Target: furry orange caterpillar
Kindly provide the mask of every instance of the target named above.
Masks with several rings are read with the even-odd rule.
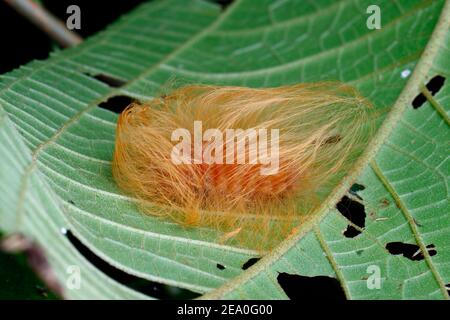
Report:
[[[352,87],[338,83],[312,83],[273,88],[253,89],[255,88],[194,85],[180,88],[163,97],[156,98],[146,103],[133,103],[124,110],[118,121],[113,162],[113,177],[123,190],[137,198],[144,212],[170,218],[185,226],[197,226],[213,228],[225,233],[221,241],[234,241],[237,245],[260,250],[270,249],[289,234],[303,219],[307,219],[341,177],[348,170],[367,142],[370,105]],[[252,155],[259,154],[264,136],[251,136],[251,132],[274,132],[278,134],[271,136],[270,143],[276,142],[277,150],[269,150],[272,156],[277,152],[277,169],[270,174],[261,174],[264,163],[251,160]],[[194,136],[200,122],[203,135],[199,138]],[[244,146],[244,154],[240,155],[237,149],[239,145]],[[185,147],[174,149],[181,139]],[[224,133],[239,130],[240,134],[228,135]],[[211,132],[223,132],[223,135],[205,134]],[[181,130],[189,136],[173,133]],[[176,162],[173,157],[174,150],[178,157]]]

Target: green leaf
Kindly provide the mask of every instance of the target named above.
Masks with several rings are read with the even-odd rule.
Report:
[[[206,294],[205,298],[288,298],[276,279],[280,272],[305,276],[330,276],[338,279],[349,299],[381,298],[388,299],[449,298],[446,287],[450,280],[449,240],[445,237],[450,228],[448,185],[450,173],[448,154],[450,87],[447,80],[443,88],[433,96],[423,87],[434,75],[449,76],[450,3],[441,1],[377,1],[382,17],[382,29],[371,31],[366,26],[366,9],[374,1],[265,1],[237,0],[224,12],[209,2],[173,0],[145,4],[78,47],[53,54],[47,61],[33,62],[0,78],[0,200],[0,228],[8,233],[21,232],[35,239],[45,248],[49,261],[62,284],[66,285],[70,276],[67,267],[75,265],[81,269],[81,288],[65,287],[68,298],[143,298],[147,297],[109,278],[84,258],[60,230],[68,229],[98,256],[117,268],[142,278]],[[355,86],[372,101],[379,115],[379,130],[354,168],[323,204],[310,222],[248,270],[242,270],[242,265],[258,253],[217,243],[220,233],[210,230],[185,229],[169,221],[143,215],[136,210],[134,200],[121,194],[111,177],[110,159],[113,151],[116,114],[99,108],[99,104],[114,96],[125,95],[144,100],[158,94],[163,86],[173,78],[186,82],[228,84],[262,87],[302,82],[338,79]],[[334,207],[345,193],[364,204],[366,215],[364,228],[353,225],[361,234],[348,239],[342,233],[350,222]],[[393,241],[417,245],[419,261],[391,254],[385,246]],[[379,267],[382,279],[380,289],[368,289],[366,278],[371,264]],[[126,82],[122,87],[111,87],[95,79],[94,75],[104,75]],[[410,104],[422,89],[429,101],[416,110]],[[354,181],[366,187],[355,195],[347,192]],[[406,70],[414,71],[410,77],[404,77]],[[436,255],[426,248],[433,244]]]

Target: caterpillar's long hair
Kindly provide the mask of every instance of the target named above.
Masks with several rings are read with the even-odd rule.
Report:
[[[165,96],[159,97],[145,103],[133,103],[124,110],[118,121],[113,162],[113,175],[120,188],[138,199],[144,211],[151,214],[168,217],[186,226],[206,226],[225,232],[221,241],[230,241],[245,247],[262,250],[271,248],[287,235],[316,208],[335,184],[349,169],[364,147],[370,134],[370,104],[351,87],[340,83],[317,83],[258,89],[253,88],[194,85],[180,88]],[[214,127],[224,132],[228,129],[267,129],[268,134],[273,129],[279,129],[279,171],[270,175],[261,175],[261,163],[227,164],[224,157],[223,163],[175,164],[170,157],[175,144],[171,139],[173,131],[183,127],[193,133],[194,121],[202,121],[203,131]],[[202,146],[204,151],[211,142],[203,141]],[[224,149],[227,141],[224,137],[222,142]],[[246,148],[247,160],[251,148]]]

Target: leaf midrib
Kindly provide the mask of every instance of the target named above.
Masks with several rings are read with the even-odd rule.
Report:
[[[421,252],[424,257],[427,264],[433,276],[437,282],[442,293],[445,298],[448,299],[450,298],[444,281],[440,274],[436,269],[433,263],[430,255],[424,243],[415,223],[412,215],[402,200],[388,180],[374,159],[370,164],[370,166],[382,184],[393,198],[395,202],[407,221],[416,242],[419,246]]]

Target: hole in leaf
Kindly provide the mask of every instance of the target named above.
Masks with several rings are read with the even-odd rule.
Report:
[[[221,264],[217,263],[216,267],[221,270],[224,270],[225,268],[226,267]]]
[[[120,79],[115,78],[104,74],[90,75],[89,74],[87,75],[113,88],[117,88],[121,87],[126,84],[126,82]]]
[[[430,92],[432,96],[439,92],[440,88],[441,89],[445,82],[445,77],[438,75],[437,75],[431,79],[430,80],[426,85],[426,87]],[[414,109],[417,109],[423,105],[426,101],[427,100],[424,94],[420,92],[415,98],[412,103]]]
[[[70,205],[75,205],[75,202],[72,200],[68,200],[68,203],[72,204]]]
[[[438,75],[437,75],[431,79],[426,86],[433,96],[440,91],[440,90],[444,84],[446,79],[445,78],[445,77]]]
[[[129,105],[135,100],[130,97],[126,96],[113,96],[106,101],[99,104],[99,107],[119,114]]]
[[[234,0],[215,0],[214,2],[221,6],[222,10],[226,10],[226,9],[229,5],[233,3]]]
[[[423,253],[421,251],[419,246],[414,244],[409,244],[401,242],[391,242],[386,244],[386,248],[391,254],[396,255],[402,255],[407,258],[414,261],[419,261],[424,259]],[[434,244],[431,244],[426,246],[429,256],[433,256],[437,254]]]
[[[131,275],[113,266],[99,257],[86,246],[68,229],[66,236],[71,243],[78,251],[82,255],[93,265],[106,275],[120,283],[134,290],[158,299],[192,299],[201,295],[189,290],[162,284]]]
[[[365,189],[365,186],[361,184],[355,183],[351,186],[350,191],[350,192],[357,193],[355,192],[361,191]]]
[[[417,109],[423,105],[426,101],[426,96],[421,93],[415,97],[412,103],[414,109]]]
[[[352,226],[347,226],[346,230],[343,233],[344,236],[348,238],[353,238],[357,236],[361,233],[359,230]]]
[[[242,267],[243,270],[247,270],[249,268],[261,259],[259,258],[251,258],[243,264]]]
[[[346,298],[339,281],[334,278],[322,276],[309,277],[284,273],[280,273],[277,277],[277,281],[288,297],[292,300],[307,300],[316,299],[321,301],[324,300],[346,300]]]
[[[365,227],[365,221],[366,215],[364,205],[358,202],[353,200],[346,196],[344,196],[336,205],[337,210],[345,217],[358,227],[363,228]],[[361,232],[353,226],[349,225],[343,233],[345,237],[352,238],[360,234]]]
[[[349,191],[353,196],[355,196],[361,200],[362,200],[362,198],[357,192],[361,191],[365,189],[365,186],[364,186],[360,184],[356,183],[352,185]]]

